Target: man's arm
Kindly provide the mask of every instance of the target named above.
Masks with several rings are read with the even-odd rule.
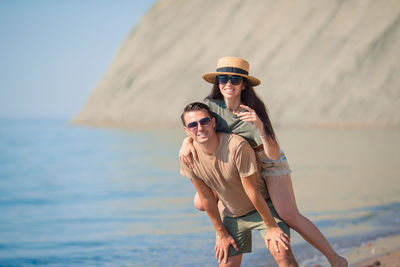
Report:
[[[256,176],[257,175],[253,174],[249,176],[241,179],[243,187],[247,195],[258,212],[262,218],[268,228],[268,231],[265,240],[267,247],[269,247],[269,241],[273,241],[276,251],[280,252],[279,251],[278,242],[286,249],[288,249],[289,242],[289,238],[279,227],[276,223],[268,206],[266,201],[261,194],[257,189],[256,182]]]
[[[192,181],[199,195],[202,204],[215,228],[217,233],[217,238],[215,250],[216,250],[216,256],[220,264],[223,258],[225,263],[227,263],[228,257],[228,251],[231,244],[237,251],[238,249],[235,241],[232,237],[228,232],[223,224],[218,211],[217,201],[211,189],[200,179],[192,178]]]

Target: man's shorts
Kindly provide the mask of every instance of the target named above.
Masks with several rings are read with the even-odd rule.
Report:
[[[264,222],[258,212],[255,210],[247,214],[239,217],[222,217],[223,223],[227,230],[234,239],[240,251],[236,251],[232,245],[229,250],[229,256],[233,256],[244,253],[248,253],[252,251],[252,237],[251,230],[258,230],[263,238],[264,238],[268,230]],[[290,236],[289,226],[280,218],[273,206],[273,205],[269,198],[268,200],[266,200],[272,214],[276,222],[283,232],[284,232]]]

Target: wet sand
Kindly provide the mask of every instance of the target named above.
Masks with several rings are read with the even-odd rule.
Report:
[[[377,266],[400,267],[400,235],[396,235],[383,238],[380,238],[374,241],[368,242],[367,244],[363,244],[349,252],[346,256],[349,261],[350,265],[356,267]]]
[[[372,266],[370,267],[377,266],[400,266],[400,249],[396,249],[398,250],[391,251],[378,256],[372,258],[353,265],[354,266],[364,266]]]

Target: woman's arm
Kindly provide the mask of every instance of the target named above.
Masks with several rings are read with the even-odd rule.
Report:
[[[256,209],[259,213],[266,225],[268,229],[267,235],[265,237],[265,242],[268,249],[269,247],[269,243],[271,240],[277,252],[279,252],[278,243],[279,243],[286,249],[288,249],[290,239],[288,235],[282,231],[276,223],[268,206],[266,200],[262,196],[256,186],[256,175],[255,174],[241,179],[243,187],[247,195]]]
[[[257,129],[262,140],[263,145],[264,147],[264,151],[268,158],[273,160],[277,160],[279,158],[280,154],[280,149],[279,144],[268,136],[267,135],[265,131],[264,125],[260,119],[255,111],[249,107],[245,105],[240,105],[240,107],[247,110],[249,112],[243,112],[235,113],[242,121],[251,122],[252,122]]]
[[[193,145],[193,140],[191,137],[187,137],[183,140],[179,153],[179,160],[184,163],[187,167],[192,168],[193,168],[193,162],[192,155],[195,161],[196,159],[197,161],[197,153]]]
[[[277,141],[273,140],[268,136],[266,134],[264,128],[262,128],[263,134],[259,129],[261,139],[263,144],[265,154],[266,154],[269,159],[274,160],[278,160],[278,159],[280,155],[280,147]]]

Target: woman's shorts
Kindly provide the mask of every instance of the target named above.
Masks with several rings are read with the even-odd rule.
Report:
[[[272,176],[270,175],[262,174],[262,178],[266,181],[268,180],[266,179],[283,179],[289,177],[290,179],[291,175],[292,174],[276,175],[272,175]]]
[[[260,172],[261,172],[263,176],[275,176],[288,174],[292,173],[290,168],[286,157],[282,150],[281,154],[278,160],[272,160],[267,157],[264,151],[265,150],[255,151],[257,157],[258,163],[260,166]]]

